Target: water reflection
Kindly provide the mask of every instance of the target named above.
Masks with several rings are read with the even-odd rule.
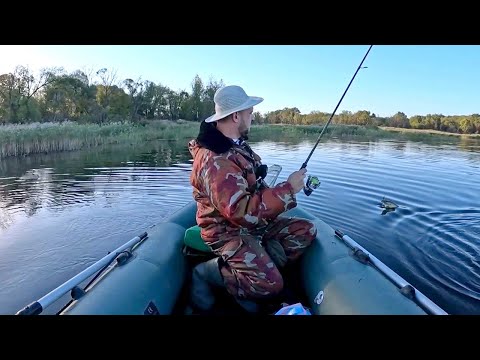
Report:
[[[169,142],[162,141],[139,147],[130,147],[112,146],[78,152],[51,154],[42,154],[17,158],[8,158],[0,162],[2,173],[9,175],[0,179],[0,227],[5,229],[14,222],[14,214],[21,211],[28,217],[35,215],[39,209],[44,208],[55,212],[62,211],[65,207],[94,202],[96,197],[105,196],[107,202],[121,193],[140,186],[142,182],[150,182],[161,185],[163,181],[176,182],[180,179],[184,179],[183,173],[190,168],[170,168],[175,164],[189,161],[190,155],[184,146]]]

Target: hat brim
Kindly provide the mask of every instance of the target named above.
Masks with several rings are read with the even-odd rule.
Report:
[[[264,100],[263,98],[254,96],[249,96],[249,98],[246,102],[241,105],[226,112],[221,113],[217,113],[211,116],[206,119],[205,120],[206,123],[214,122],[224,118],[229,115],[239,111],[242,111],[259,104],[260,103]]]

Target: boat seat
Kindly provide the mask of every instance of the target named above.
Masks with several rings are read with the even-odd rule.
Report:
[[[184,242],[185,245],[196,250],[206,253],[212,253],[211,249],[206,245],[201,237],[200,228],[198,225],[196,225],[189,228],[185,231]]]

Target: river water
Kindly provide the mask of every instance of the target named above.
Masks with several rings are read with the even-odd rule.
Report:
[[[322,185],[310,196],[298,195],[300,205],[332,226],[346,233],[450,314],[480,314],[480,140],[447,139],[430,143],[392,140],[360,141],[331,140],[320,143],[308,164],[308,173],[319,176]],[[110,146],[80,151],[2,159],[0,165],[0,314],[12,314],[52,290],[108,253],[180,208],[192,199],[189,179],[192,161],[184,140],[179,143],[161,141],[142,145]],[[280,164],[283,168],[279,181],[284,180],[306,160],[314,141],[278,142],[251,142],[252,148],[261,155],[265,164]],[[395,211],[385,213],[378,205],[384,196],[400,205]]]

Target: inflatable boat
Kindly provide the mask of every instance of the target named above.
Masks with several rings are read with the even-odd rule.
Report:
[[[196,204],[192,201],[166,219],[148,229],[33,303],[18,311],[17,315],[30,315],[39,314],[70,291],[70,299],[57,314],[62,315],[150,315],[192,314],[188,305],[188,293],[191,270],[197,263],[210,259],[213,255],[203,243],[196,221]],[[447,315],[447,313],[347,235],[340,232],[298,206],[284,214],[310,219],[316,223],[317,237],[297,265],[296,284],[302,291],[301,304],[313,315]]]

